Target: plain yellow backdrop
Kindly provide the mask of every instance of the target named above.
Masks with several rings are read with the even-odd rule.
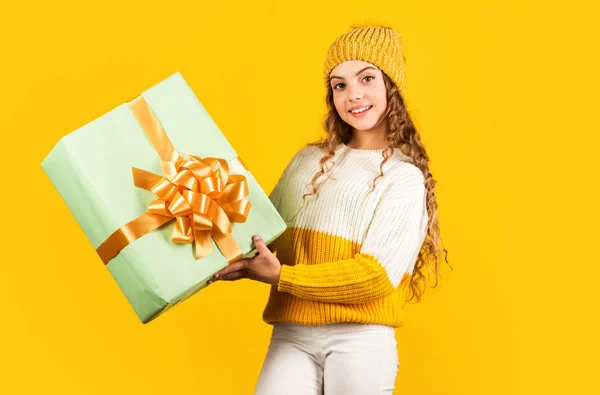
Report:
[[[597,189],[598,112],[597,11],[583,8],[578,1],[357,1],[149,2],[100,1],[4,2],[0,5],[0,123],[2,143],[2,225],[0,277],[0,394],[251,394],[268,345],[271,328],[260,319],[268,294],[268,285],[250,281],[215,283],[149,324],[141,324],[39,165],[60,137],[94,119],[176,71],[180,71],[266,192],[270,192],[291,156],[306,143],[320,137],[325,109],[321,70],[328,44],[353,23],[378,22],[391,24],[402,34],[407,56],[407,104],[425,143],[437,188],[440,226],[454,271],[445,270],[440,287],[428,291],[423,303],[406,307],[406,324],[396,331],[401,366],[396,383],[398,394],[522,394],[597,393],[598,326]]]

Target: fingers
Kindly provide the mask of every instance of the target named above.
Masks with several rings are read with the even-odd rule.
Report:
[[[211,278],[212,280],[216,279],[220,279],[224,276],[230,273],[247,268],[249,259],[243,259],[238,261],[237,261],[229,265],[218,272]]]
[[[245,270],[243,268],[242,270],[236,271],[219,277],[219,280],[228,281],[236,281],[245,278],[247,278],[247,274]]]
[[[256,236],[253,236],[254,245],[255,245],[258,251],[257,254],[263,253],[270,252],[270,251],[265,244],[263,240],[259,235],[254,235]]]
[[[209,284],[217,280],[234,281],[244,278],[248,278],[248,268],[250,265],[251,259],[242,259],[229,265],[213,275],[207,282]],[[268,247],[265,244],[263,240],[259,235],[255,235],[253,238],[254,245],[256,246],[257,250],[255,257],[261,254],[272,254]]]

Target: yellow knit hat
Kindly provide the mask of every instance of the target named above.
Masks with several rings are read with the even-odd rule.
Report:
[[[329,85],[329,73],[339,64],[348,60],[360,60],[368,62],[376,66],[387,74],[397,86],[401,93],[404,93],[406,81],[405,80],[403,46],[401,42],[399,33],[388,26],[378,25],[357,26],[353,25],[350,30],[335,39],[329,48],[324,63],[324,80],[326,89]]]

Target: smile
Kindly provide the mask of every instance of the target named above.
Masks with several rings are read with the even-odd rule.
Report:
[[[349,111],[350,114],[356,117],[364,116],[372,107],[371,105],[358,109]]]

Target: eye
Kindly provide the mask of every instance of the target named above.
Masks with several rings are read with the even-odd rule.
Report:
[[[370,76],[366,76],[362,79],[371,78],[366,82],[369,82],[374,79],[376,79],[374,78],[376,77],[368,75]],[[336,88],[340,85],[344,85],[343,83],[339,83],[335,85],[334,84],[333,89],[336,90]]]

